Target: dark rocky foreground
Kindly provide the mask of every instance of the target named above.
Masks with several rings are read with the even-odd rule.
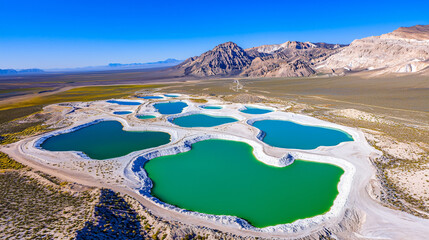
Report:
[[[77,232],[76,239],[80,240],[87,239],[142,239],[144,236],[140,234],[141,224],[138,218],[138,215],[124,199],[118,196],[118,194],[108,189],[102,189],[99,202],[95,207],[94,214],[94,219],[85,223],[85,227]]]

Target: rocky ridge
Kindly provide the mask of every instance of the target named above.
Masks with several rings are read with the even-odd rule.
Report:
[[[344,48],[336,54],[331,56],[317,66],[318,71],[337,72],[362,71],[370,71],[377,70],[376,74],[395,73],[403,73],[418,72],[429,68],[429,25],[418,25],[411,27],[402,27],[390,33],[384,34],[380,36],[374,36],[356,40],[351,43],[348,47]]]
[[[322,43],[306,43],[294,41],[289,41],[279,45],[268,45],[247,49],[243,49],[233,42],[229,42],[218,45],[213,49],[198,56],[187,59],[181,64],[174,68],[178,70],[184,75],[203,76],[214,76],[218,75],[225,76],[271,77],[290,77],[309,76],[316,73],[312,66],[329,56],[338,51],[342,46],[338,45]]]

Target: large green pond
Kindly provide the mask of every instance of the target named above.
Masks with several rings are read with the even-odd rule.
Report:
[[[230,117],[214,116],[203,114],[191,114],[193,115],[189,115],[180,117],[173,119],[173,123],[179,126],[184,127],[211,127],[220,125],[228,123],[236,122],[238,120],[237,119]]]
[[[281,168],[269,166],[257,160],[252,152],[252,147],[246,143],[223,140],[207,140],[193,144],[191,151],[173,155],[155,158],[146,163],[144,167],[154,184],[151,194],[164,202],[177,206],[181,208],[208,214],[236,216],[246,220],[255,227],[265,227],[280,224],[290,223],[296,220],[315,216],[329,211],[338,193],[337,186],[344,171],[340,168],[334,165],[297,160],[291,165]]]
[[[323,127],[302,125],[290,121],[278,120],[261,120],[253,123],[252,125],[261,130],[266,134],[263,139],[264,142],[271,146],[285,148],[302,149],[306,150],[310,149],[314,149],[320,146],[334,146],[346,141],[353,141],[352,136],[345,132],[337,129]]]
[[[166,144],[170,142],[170,135],[164,132],[142,131],[144,132],[124,131],[120,122],[114,121],[103,121],[77,130],[72,132],[66,133],[51,137],[44,141],[40,147],[46,150],[53,151],[80,151],[84,153],[90,158],[100,160],[118,157],[126,155],[134,151],[146,149]]]

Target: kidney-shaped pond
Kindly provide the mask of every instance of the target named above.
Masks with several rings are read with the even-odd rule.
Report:
[[[159,113],[164,114],[177,114],[182,112],[184,108],[188,106],[185,102],[178,101],[176,102],[169,102],[157,103],[153,105],[158,111]]]
[[[84,153],[89,157],[93,159],[101,160],[123,156],[135,151],[142,150],[163,145],[170,142],[170,135],[164,132],[144,131],[125,131],[120,122],[114,121],[103,121],[98,123],[84,127],[75,131],[70,132],[50,137],[43,142],[40,147],[43,149],[51,151],[79,151]]]
[[[155,158],[146,163],[144,167],[153,182],[152,195],[164,202],[189,210],[208,214],[237,216],[248,221],[255,227],[263,227],[281,224],[290,223],[296,220],[315,216],[329,211],[338,193],[337,186],[341,176],[344,172],[341,168],[328,164],[297,160],[291,165],[282,168],[269,166],[257,160],[253,154],[253,148],[247,143],[213,139],[194,143],[191,150],[183,153]]]
[[[203,114],[191,114],[193,115],[189,115],[176,118],[173,119],[173,123],[179,126],[184,127],[211,127],[220,125],[237,121],[237,119],[230,117],[214,116]]]
[[[249,106],[245,106],[245,108],[241,110],[240,111],[244,113],[251,114],[263,114],[271,112],[273,112],[273,110],[261,108],[258,108]]]
[[[305,125],[298,124],[290,121],[278,120],[260,120],[262,121],[257,121],[252,124],[254,126],[265,133],[262,141],[269,145],[282,148],[302,149],[306,150],[310,149],[314,149],[320,146],[334,146],[346,141],[353,141],[352,136],[345,132],[340,130],[331,128]]]

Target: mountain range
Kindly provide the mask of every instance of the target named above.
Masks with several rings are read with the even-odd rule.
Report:
[[[34,68],[32,69],[23,69],[19,70],[11,69],[0,69],[0,75],[7,75],[24,74],[37,73],[41,73],[45,72],[41,69]]]
[[[109,63],[108,65],[96,66],[91,66],[74,68],[58,69],[47,69],[44,71],[49,72],[75,72],[98,71],[120,70],[137,69],[141,69],[162,68],[166,68],[174,66],[184,61],[170,58],[165,60],[155,62],[139,63]]]
[[[153,62],[141,63],[131,63],[127,64],[115,63],[110,63],[109,62],[108,67],[117,68],[132,68],[151,67],[157,67],[157,66],[161,67],[174,66],[184,61],[170,58],[167,59],[162,61]]]
[[[402,27],[390,33],[356,40],[349,45],[289,41],[282,44],[266,45],[245,49],[232,42],[228,42],[221,44],[199,56],[189,58],[180,64],[172,68],[180,75],[201,77],[216,76],[268,77],[301,77],[310,76],[318,73],[322,74],[340,75],[357,72],[368,71],[377,74],[419,72],[428,71],[429,67],[429,25],[418,25],[410,27]]]
[[[22,74],[41,73],[64,72],[76,72],[99,71],[119,70],[136,69],[142,69],[161,68],[165,68],[172,67],[184,61],[170,58],[162,61],[142,63],[131,63],[127,64],[117,63],[109,63],[108,65],[98,66],[93,66],[73,68],[53,69],[43,69],[45,70],[35,68],[33,69],[23,69],[19,70],[13,69],[0,69],[0,75],[13,75]]]

